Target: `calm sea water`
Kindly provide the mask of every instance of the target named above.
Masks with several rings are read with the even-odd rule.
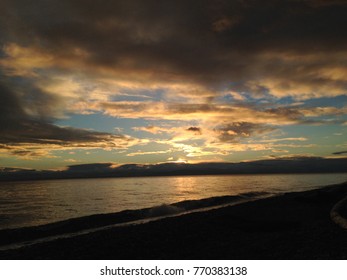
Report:
[[[81,179],[67,180],[32,181],[22,182],[0,182],[0,229],[39,225],[71,218],[103,213],[117,212],[128,209],[139,209],[186,200],[194,200],[217,196],[234,195],[250,192],[262,192],[277,193],[307,190],[331,184],[347,181],[347,173],[339,174],[271,175],[248,175],[202,176],[153,177],[131,178]]]

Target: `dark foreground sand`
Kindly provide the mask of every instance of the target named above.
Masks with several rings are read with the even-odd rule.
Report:
[[[76,237],[57,240],[14,250],[0,251],[0,259],[347,259],[347,231],[333,222],[330,216],[331,210],[336,203],[347,196],[347,183],[317,190],[299,193],[290,193],[282,196],[265,199],[225,208],[164,219],[146,224],[115,228]],[[341,216],[347,216],[346,206],[339,207]]]

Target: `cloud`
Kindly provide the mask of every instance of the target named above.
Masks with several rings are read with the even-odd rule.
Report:
[[[129,118],[143,118],[151,120],[181,120],[188,121],[190,120],[209,121],[214,123],[233,120],[236,122],[242,122],[263,123],[280,125],[301,124],[313,122],[318,123],[324,123],[324,120],[318,121],[314,119],[310,120],[309,117],[340,115],[346,114],[346,108],[339,109],[334,107],[311,108],[285,107],[281,107],[267,108],[261,105],[257,106],[247,103],[230,104],[218,103],[183,103],[157,102],[119,101],[101,102],[92,104],[89,108],[102,111],[106,114],[116,117]]]
[[[307,141],[308,139],[304,137],[291,137],[287,138],[279,138],[264,140],[259,141],[261,142],[265,142],[272,143],[276,142],[289,141]]]
[[[172,150],[160,150],[158,151],[150,151],[144,152],[146,151],[141,151],[133,152],[126,155],[129,157],[136,156],[151,155],[166,154],[172,152]]]
[[[187,131],[192,132],[197,135],[201,135],[202,133],[201,128],[197,127],[189,127],[187,130]]]
[[[319,107],[303,109],[299,110],[307,117],[326,116],[338,116],[347,115],[347,106],[345,106],[341,108],[331,107]]]
[[[148,126],[144,127],[133,127],[133,130],[138,131],[143,131],[148,132],[152,134],[158,134],[167,133],[172,135],[185,134],[187,135],[186,132],[190,132],[194,134],[195,135],[202,135],[202,131],[200,127],[191,127],[187,128],[179,127],[167,127],[151,126]]]
[[[341,151],[332,153],[334,155],[338,155],[347,154],[347,151]]]
[[[35,1],[3,0],[0,5],[0,72],[1,76],[0,133],[1,151],[27,157],[43,156],[46,150],[78,148],[85,149],[123,149],[136,144],[141,140],[122,134],[114,134],[54,125],[57,119],[66,117],[67,113],[84,114],[100,113],[119,118],[127,118],[186,122],[179,127],[152,126],[134,127],[135,131],[145,131],[154,134],[167,134],[171,144],[186,144],[188,140],[210,145],[213,151],[190,148],[189,155],[223,153],[227,150],[270,149],[269,143],[236,146],[236,142],[269,132],[280,126],[303,124],[347,123],[342,117],[347,114],[346,107],[336,106],[309,106],[306,101],[313,98],[334,97],[347,94],[347,53],[346,49],[347,3],[341,0],[329,1],[316,0],[298,1],[221,1],[217,0],[201,1],[123,1],[39,0]],[[282,107],[279,100],[290,102]]]
[[[163,81],[174,84],[180,81],[196,85],[202,85],[213,92],[223,86],[229,85],[230,89],[239,92],[248,91],[254,95],[266,93],[277,97],[290,96],[300,99],[323,96],[334,96],[346,93],[346,51],[344,47],[346,40],[344,27],[347,22],[345,15],[347,5],[345,1],[332,1],[329,5],[324,1],[269,1],[265,4],[261,1],[177,1],[170,3],[160,3],[156,1],[119,1],[115,2],[103,1],[97,3],[90,1],[40,1],[23,5],[23,0],[5,1],[2,11],[2,42],[5,46],[4,51],[10,57],[4,62],[7,69],[11,68],[18,74],[22,71],[30,71],[30,65],[40,68],[76,68],[86,75],[112,75],[121,81],[130,75],[132,83],[148,81],[154,82]]]
[[[122,149],[139,142],[137,140],[128,136],[117,134],[106,133],[68,127],[61,127],[50,123],[50,119],[46,114],[45,108],[35,108],[40,106],[39,97],[36,101],[36,104],[32,104],[31,111],[26,110],[26,100],[18,97],[18,94],[9,90],[6,86],[0,84],[0,97],[1,101],[0,108],[0,151],[9,153],[15,156],[28,158],[43,157],[49,157],[49,151],[53,150],[70,149],[74,148],[85,149]]]
[[[147,126],[145,127],[133,127],[132,129],[136,131],[143,131],[148,132],[152,134],[160,134],[164,132],[169,132],[173,130],[170,128],[165,127],[151,126]]]
[[[264,125],[259,125],[251,123],[243,122],[233,122],[235,123],[226,124],[216,128],[215,131],[218,135],[219,140],[222,142],[228,142],[232,143],[239,142],[239,140],[243,138],[247,138],[254,134],[261,134],[272,131],[275,129]]]

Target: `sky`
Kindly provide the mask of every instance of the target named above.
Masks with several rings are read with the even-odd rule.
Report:
[[[94,163],[112,163],[116,166],[129,163],[148,164],[171,162],[238,162],[265,159],[308,157],[338,158],[347,155],[347,0],[283,0],[279,1],[241,0],[177,0],[173,1],[133,0],[119,1],[59,0],[0,0],[0,167],[47,169],[61,169],[71,165]]]

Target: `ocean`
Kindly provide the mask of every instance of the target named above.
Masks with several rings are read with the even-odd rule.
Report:
[[[288,192],[309,190],[332,184],[341,183],[347,181],[347,173],[332,174],[248,175],[185,176],[124,178],[83,179],[12,182],[0,182],[0,230],[41,225],[69,219],[97,214],[109,213],[169,205],[177,202],[194,200],[201,201],[205,198],[231,196],[241,199],[261,197]],[[208,206],[209,201],[216,203],[216,200],[205,200],[204,207]],[[181,202],[181,206],[186,205]]]

